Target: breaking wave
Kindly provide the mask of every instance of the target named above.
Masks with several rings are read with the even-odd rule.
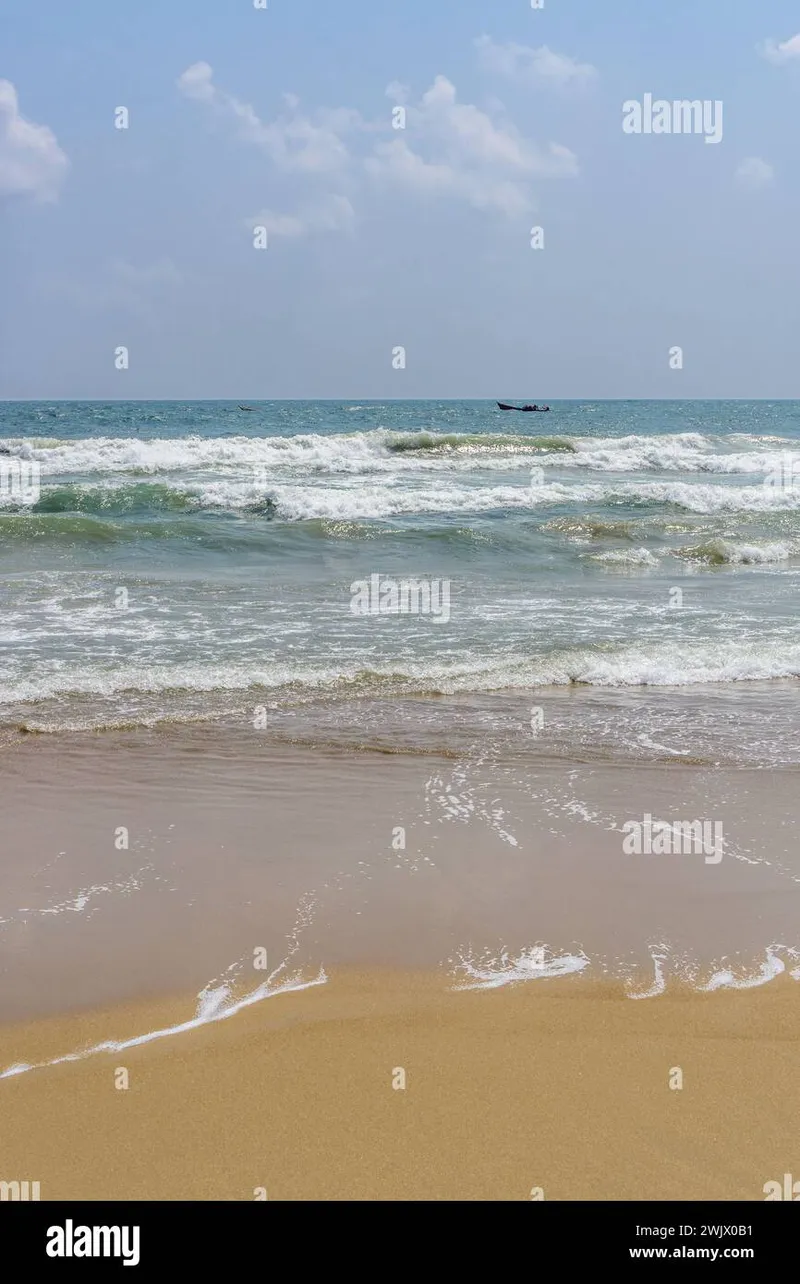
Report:
[[[145,475],[200,469],[301,468],[343,473],[385,469],[443,467],[522,467],[533,457],[544,464],[581,470],[624,473],[649,471],[765,475],[789,468],[794,460],[800,474],[800,453],[793,454],[777,439],[751,439],[684,433],[656,436],[633,435],[607,438],[501,433],[444,433],[432,431],[396,431],[378,427],[364,432],[257,437],[234,436],[216,437],[190,436],[151,439],[102,437],[65,440],[46,438],[8,438],[0,443],[0,454],[38,461],[46,474],[131,473]]]

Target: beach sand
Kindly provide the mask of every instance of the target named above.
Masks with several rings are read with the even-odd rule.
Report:
[[[335,973],[324,986],[268,999],[230,1018],[155,1043],[22,1074],[0,1082],[2,1177],[40,1181],[42,1199],[252,1200],[260,1187],[277,1200],[528,1200],[538,1187],[546,1200],[761,1200],[764,1183],[800,1169],[796,1124],[800,1102],[796,982],[779,980],[765,990],[700,996],[683,992],[635,1003],[609,985],[577,979],[542,981],[498,991],[452,993],[441,975],[373,970]],[[107,1037],[129,1037],[187,1019],[195,1007],[191,999],[48,1020],[0,1031],[1,1060],[47,1058]],[[405,1072],[405,1088],[393,1088],[399,1068]],[[130,1087],[115,1087],[124,1066]]]
[[[796,1122],[800,1103],[797,960],[797,856],[791,842],[794,774],[547,764],[448,761],[434,756],[333,753],[184,733],[70,737],[29,737],[3,759],[11,789],[5,804],[0,1068],[53,1061],[109,1040],[121,1042],[192,1020],[200,992],[229,983],[240,998],[265,981],[253,958],[266,950],[274,988],[292,978],[309,984],[324,967],[326,983],[261,998],[231,1016],[142,1044],[32,1069],[0,1080],[0,1181],[40,1181],[42,1199],[251,1200],[262,1187],[272,1200],[517,1200],[538,1189],[554,1200],[760,1200],[765,1182],[800,1172]],[[618,825],[647,811],[672,817],[723,816],[729,845],[718,865],[697,856],[626,856]],[[554,979],[525,967],[537,945],[573,974]],[[484,979],[496,988],[456,990]],[[688,982],[718,987],[700,994]]]

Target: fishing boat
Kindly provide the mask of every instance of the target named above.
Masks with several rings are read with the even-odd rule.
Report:
[[[549,406],[544,406],[540,407],[535,404],[531,404],[520,406],[516,406],[499,402],[496,403],[500,410],[508,411],[509,410],[525,412],[543,412],[551,410]]]

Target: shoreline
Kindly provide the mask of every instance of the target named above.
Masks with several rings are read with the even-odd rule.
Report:
[[[233,690],[139,692],[136,708],[124,713],[118,705],[123,692],[107,697],[85,694],[54,703],[52,699],[5,707],[0,725],[0,753],[47,751],[47,745],[86,754],[92,747],[133,752],[142,747],[227,753],[234,748],[249,756],[255,743],[264,750],[457,760],[475,755],[477,742],[496,761],[526,761],[532,766],[597,764],[634,768],[683,766],[796,770],[800,760],[794,704],[799,689],[796,676],[663,685],[595,684],[581,681],[481,690],[405,690],[388,679],[371,687],[372,681],[298,691],[258,686]]]

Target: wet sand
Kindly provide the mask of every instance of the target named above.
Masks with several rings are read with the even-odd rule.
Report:
[[[743,977],[762,964],[767,946],[800,946],[800,857],[794,837],[796,781],[794,772],[561,764],[537,767],[508,760],[450,761],[433,757],[312,751],[246,738],[187,737],[184,733],[33,738],[4,758],[4,859],[0,868],[0,1022],[193,992],[232,969],[251,968],[254,950],[266,950],[271,970],[286,960],[312,974],[321,966],[437,969],[547,946],[555,955],[586,953],[598,975],[654,974],[653,956],[669,956],[665,972],[709,978],[720,965]],[[702,854],[625,854],[623,825],[648,813],[673,820],[707,818],[724,826],[724,859],[709,864]]]

